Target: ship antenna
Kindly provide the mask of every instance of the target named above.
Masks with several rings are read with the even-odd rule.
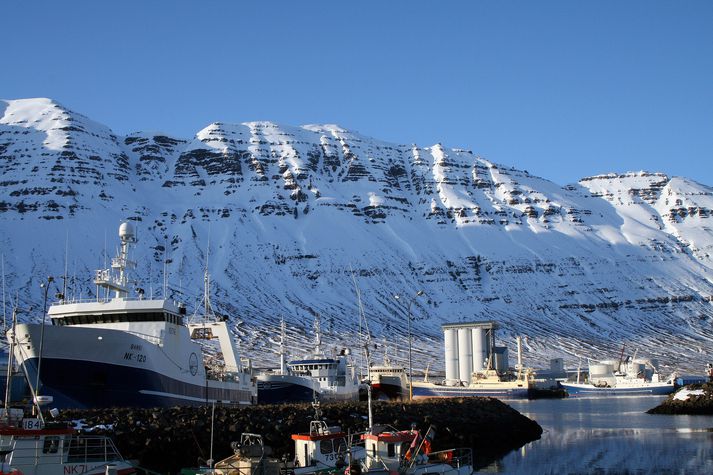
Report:
[[[358,302],[359,318],[359,339],[361,344],[362,332],[362,322],[366,333],[364,340],[363,347],[364,351],[363,355],[366,361],[367,373],[367,377],[370,378],[370,359],[369,346],[371,341],[371,337],[361,298],[361,293],[356,280],[353,268],[350,263],[350,268],[351,276]]]

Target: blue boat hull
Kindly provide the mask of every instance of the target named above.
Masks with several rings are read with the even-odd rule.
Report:
[[[413,390],[413,398],[420,398],[445,397],[492,397],[500,399],[528,399],[529,391],[527,387],[517,388],[505,388],[501,389],[493,388],[471,388],[455,386],[448,386],[434,385],[426,387],[422,386],[414,385]]]
[[[258,381],[258,404],[275,404],[297,402],[309,402],[314,400],[315,396],[315,392],[311,387],[287,382],[268,382]]]
[[[215,400],[226,402],[245,400],[246,396],[243,391],[226,388],[218,388],[189,384],[146,369],[86,361],[57,359],[44,357],[41,364],[40,394],[54,397],[51,407],[62,408],[152,407],[195,406],[203,405]],[[24,366],[33,387],[36,383],[37,358],[25,360]]]
[[[593,386],[583,387],[585,385],[576,385],[565,383],[560,383],[570,396],[634,396],[657,395],[668,395],[674,391],[674,385],[658,385],[634,387],[597,387]]]

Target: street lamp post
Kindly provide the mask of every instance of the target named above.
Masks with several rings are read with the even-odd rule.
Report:
[[[412,378],[412,347],[411,324],[411,308],[413,303],[416,298],[424,294],[423,290],[418,290],[414,296],[409,300],[408,307],[407,321],[408,343],[408,359],[409,369],[408,373],[409,377],[409,401],[413,401]],[[394,299],[400,300],[400,295],[394,295]]]

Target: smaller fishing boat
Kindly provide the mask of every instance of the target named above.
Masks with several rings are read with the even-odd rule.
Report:
[[[64,475],[71,474],[94,475],[104,474],[108,470],[119,475],[126,475],[137,472],[132,465],[124,460],[110,438],[102,436],[79,435],[75,429],[63,425],[46,423],[40,418],[24,418],[22,409],[12,409],[0,411],[0,459],[3,473],[16,473],[20,475]]]
[[[660,376],[656,362],[651,360],[636,359],[636,354],[624,361],[622,348],[622,356],[618,361],[608,360],[589,364],[589,372],[586,380],[581,380],[581,372],[577,371],[577,378],[575,382],[566,381],[560,383],[570,396],[619,396],[666,395],[674,392],[674,376],[664,381]]]
[[[361,464],[361,473],[390,475],[397,474],[419,475],[424,474],[468,475],[473,472],[471,448],[450,449],[436,452],[431,452],[431,444],[436,431],[431,425],[423,437],[416,429],[406,430],[373,430],[361,436],[365,443],[366,455]],[[355,473],[359,470],[353,470],[351,465],[350,472]]]
[[[345,432],[338,426],[329,426],[322,417],[319,401],[314,401],[315,417],[310,423],[309,432],[305,433],[292,434],[291,438],[294,442],[295,457],[292,466],[287,467],[288,472],[292,472],[296,475],[302,475],[310,473],[327,473],[337,471],[342,472],[352,461],[364,459],[365,455],[364,446],[354,443],[354,437],[359,434],[349,434]]]
[[[281,475],[282,461],[271,457],[272,451],[270,447],[265,445],[261,435],[249,433],[243,433],[239,442],[234,442],[230,445],[234,452],[232,455],[216,463],[213,469],[209,470],[203,473],[214,475],[238,475],[242,474],[247,475],[255,474],[264,475]]]

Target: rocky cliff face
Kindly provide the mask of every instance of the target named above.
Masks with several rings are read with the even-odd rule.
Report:
[[[44,98],[0,102],[0,215],[0,235],[8,290],[18,293],[25,308],[40,301],[39,281],[47,275],[66,275],[68,297],[91,297],[90,269],[102,267],[121,220],[133,220],[139,231],[137,284],[160,296],[165,275],[169,294],[192,305],[198,302],[206,259],[213,277],[213,302],[232,317],[245,352],[265,363],[271,358],[270,341],[282,316],[290,323],[289,340],[295,345],[295,357],[306,345],[314,316],[319,315],[330,342],[355,346],[359,320],[356,284],[373,334],[390,339],[392,346],[403,346],[408,303],[419,289],[426,292],[412,303],[417,368],[443,368],[440,324],[446,321],[494,319],[502,323],[501,343],[511,344],[513,334],[526,335],[526,356],[533,365],[560,355],[574,365],[580,357],[607,358],[616,357],[624,344],[640,356],[657,357],[665,368],[696,370],[710,357],[713,310],[713,233],[710,226],[713,190],[690,179],[643,172],[589,177],[565,188],[517,169],[493,163],[466,150],[386,143],[333,125],[284,126],[266,122],[209,125],[189,140],[142,132],[119,138],[111,130]],[[403,358],[403,352],[391,350],[392,359]]]

